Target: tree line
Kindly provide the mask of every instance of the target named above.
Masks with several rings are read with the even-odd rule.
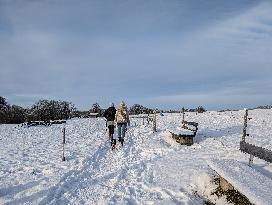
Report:
[[[180,110],[163,110],[153,109],[142,106],[144,105],[137,104],[135,104],[129,108],[129,114],[132,115],[145,114],[149,114],[153,113],[154,110],[163,112],[164,113],[177,113],[181,112],[181,108]],[[90,110],[91,113],[96,113],[99,115],[97,116],[102,116],[105,109],[102,109],[98,103],[94,103],[96,104],[93,104],[91,109]],[[198,108],[190,109],[184,109],[185,112],[195,112],[202,113],[207,111],[204,107],[200,106],[196,107]]]
[[[12,105],[8,104],[8,103],[4,97],[0,96],[0,123],[3,124],[15,124],[22,123],[28,121],[42,121],[59,120],[68,119],[72,117],[73,113],[76,109],[74,105],[72,103],[64,101],[46,100],[40,100],[33,105],[29,108],[24,108],[16,105]]]
[[[6,123],[4,124],[12,123],[16,124],[19,123],[24,122],[25,118],[26,109],[23,108],[19,106],[15,105],[10,105],[7,103],[5,98],[0,96],[0,123]]]
[[[129,108],[129,113],[130,115],[145,114],[153,113],[153,110],[155,109],[151,109],[143,106],[139,104],[135,104]],[[103,114],[105,110],[106,109],[100,108],[102,107],[98,104],[100,103],[94,103],[91,108],[89,112],[92,113],[97,113],[99,117],[100,116],[103,116]]]
[[[4,97],[0,96],[0,124],[17,124],[25,122],[36,121],[64,120],[66,120],[75,117],[83,118],[86,117],[90,117],[90,113],[95,113],[99,116],[103,116],[105,110],[98,103],[94,103],[88,111],[79,111],[75,106],[75,105],[70,102],[65,101],[47,100],[40,100],[32,105],[32,106],[28,108],[24,108],[20,106],[14,105],[9,104]],[[149,108],[143,106],[139,104],[135,104],[129,108],[129,114],[133,115],[142,114],[149,114],[153,113],[154,109]],[[195,109],[184,110],[191,112],[203,112],[207,111],[202,107],[200,106]],[[157,111],[161,111],[167,113],[176,113],[181,111],[179,110],[159,110],[155,109]]]

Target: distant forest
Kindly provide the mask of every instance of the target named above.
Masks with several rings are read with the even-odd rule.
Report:
[[[79,111],[73,103],[65,101],[47,100],[40,100],[28,108],[24,108],[20,106],[16,105],[10,105],[4,97],[0,96],[0,124],[16,124],[33,121],[40,121],[61,120],[65,120],[76,117],[81,118],[85,118],[90,117],[91,113],[95,113],[99,116],[103,116],[105,109],[101,108],[99,104],[95,103],[91,106],[89,110],[85,111]],[[172,113],[176,113],[182,110],[162,110],[148,108],[143,106],[139,104],[135,104],[129,108],[129,114],[133,115],[142,114],[151,114],[155,110],[157,112]],[[194,109],[185,109],[185,111],[190,112],[197,112],[201,113],[207,111],[201,106]]]

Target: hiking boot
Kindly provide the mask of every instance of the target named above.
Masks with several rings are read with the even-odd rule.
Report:
[[[116,145],[114,143],[111,148],[112,150],[116,149]]]
[[[123,146],[124,140],[125,139],[121,139],[121,146]]]
[[[111,144],[112,150],[116,148],[116,140],[114,139],[112,139]]]

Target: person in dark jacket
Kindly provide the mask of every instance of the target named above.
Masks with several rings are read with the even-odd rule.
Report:
[[[110,103],[110,107],[105,111],[103,116],[106,118],[107,122],[106,126],[108,127],[109,134],[109,138],[111,141],[111,145],[114,150],[116,143],[116,139],[113,138],[114,131],[115,125],[114,127],[114,122],[115,118],[116,110],[114,106],[114,103]]]

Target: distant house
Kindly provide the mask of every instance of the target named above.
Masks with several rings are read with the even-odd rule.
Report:
[[[99,113],[90,113],[88,114],[89,118],[97,118],[99,115]]]

